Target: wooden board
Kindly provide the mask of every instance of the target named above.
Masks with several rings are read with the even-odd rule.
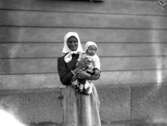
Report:
[[[167,56],[167,43],[108,43],[98,42],[98,55],[100,56],[111,57],[146,57],[163,56]],[[12,43],[7,43],[3,42],[5,43],[0,43],[0,59],[3,58],[7,58],[5,59],[12,58],[56,58],[62,55],[62,51],[63,45],[62,43]],[[84,46],[85,42],[84,44],[83,42],[83,48]]]
[[[165,42],[167,41],[166,30],[142,30],[114,29],[92,29],[82,28],[84,29],[78,28],[39,28],[11,27],[0,27],[0,42],[47,42],[62,42],[65,34],[70,31],[74,31],[78,33],[79,34],[82,41],[88,41],[90,40],[98,42]]]
[[[99,55],[101,56],[102,68],[102,75],[100,79],[94,83],[98,85],[138,85],[153,84],[157,83],[158,74],[162,75],[162,80],[164,84],[167,79],[166,68],[167,61],[166,58],[167,51],[166,50],[167,33],[166,10],[158,5],[157,1],[147,0],[106,0],[102,3],[96,3],[85,1],[77,1],[63,0],[59,1],[49,0],[0,0],[0,51],[1,49],[0,58],[0,89],[21,89],[48,88],[61,87],[61,85],[57,75],[57,56],[61,55],[62,44],[64,35],[69,31],[75,31],[79,33],[82,42],[85,42],[89,40],[96,41],[99,46]],[[157,66],[158,68],[160,72],[157,71]]]
[[[105,28],[109,29],[110,28],[137,29],[167,29],[167,22],[166,24],[167,17],[147,16],[126,15],[103,14],[83,13],[70,13],[70,14],[66,12],[62,13],[58,12],[44,12],[24,11],[13,11],[15,10],[10,11],[4,10],[0,10],[0,18],[1,18],[0,22],[0,26],[24,26],[29,27],[51,27],[49,28],[58,27],[72,27],[77,28],[75,27],[82,28]]]
[[[157,58],[151,57],[110,57],[102,57],[100,58],[101,62],[101,70],[104,71],[127,71],[146,70],[156,70],[157,68],[160,69],[166,69],[167,67],[167,57],[161,59],[161,57]],[[57,72],[57,58],[26,58],[24,59],[1,59],[0,62],[0,74],[32,74],[49,73],[53,73]],[[158,63],[162,63],[163,64],[158,64]]]
[[[57,74],[30,74],[25,75],[0,75],[0,82],[1,80],[0,88],[3,89],[32,89],[51,88],[62,87],[62,85],[60,82]],[[97,84],[96,85],[96,86],[111,85],[115,85],[129,86],[127,85],[136,86],[140,86],[150,84],[156,84],[157,80],[157,76],[156,71],[126,71],[122,72],[102,72],[101,78],[93,83]],[[162,72],[163,78],[163,83],[164,85],[167,80],[167,71],[163,70]]]
[[[113,13],[132,14],[152,15],[166,15],[166,11],[160,6],[157,0],[113,0],[106,0],[102,3],[96,3],[85,1],[71,1],[63,0],[59,1],[45,0],[28,0],[30,1],[24,0],[1,0],[0,4],[0,8],[3,9],[16,9],[27,10],[54,11],[60,11],[65,12],[63,11],[78,12],[83,12],[87,13],[91,12],[96,13]]]

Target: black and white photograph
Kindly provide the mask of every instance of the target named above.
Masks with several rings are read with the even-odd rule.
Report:
[[[167,0],[0,0],[0,126],[167,126]]]

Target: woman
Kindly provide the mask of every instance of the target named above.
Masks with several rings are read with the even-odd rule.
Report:
[[[100,104],[97,92],[95,87],[93,84],[93,92],[89,95],[85,95],[81,94],[75,90],[72,85],[73,77],[74,77],[76,73],[80,73],[76,76],[81,79],[96,80],[100,77],[100,74],[95,76],[96,75],[90,75],[83,71],[78,71],[76,67],[76,63],[77,63],[79,57],[79,53],[83,52],[82,51],[81,43],[78,34],[74,32],[69,32],[65,35],[64,40],[64,46],[62,52],[63,52],[63,56],[59,58],[58,59],[58,72],[60,79],[61,83],[67,87],[64,90],[64,126],[101,126],[101,122],[99,112],[99,106]]]

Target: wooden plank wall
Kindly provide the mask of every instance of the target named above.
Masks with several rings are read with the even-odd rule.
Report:
[[[95,3],[86,1],[54,0],[0,0],[0,79],[0,84],[2,89],[40,88],[49,87],[56,87],[61,85],[57,75],[57,57],[61,55],[61,52],[63,40],[63,36],[69,31],[74,31],[78,32],[83,43],[89,40],[96,41],[99,47],[99,54],[101,59],[102,67],[102,77],[96,83],[100,85],[114,84],[127,85],[131,84],[136,85],[148,84],[157,82],[157,68],[161,73],[163,82],[167,81],[166,77],[167,73],[167,56],[167,15],[166,10],[161,7],[156,0],[105,0],[101,3]]]

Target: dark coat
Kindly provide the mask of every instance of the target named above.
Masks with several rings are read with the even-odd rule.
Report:
[[[79,54],[73,54],[72,56],[72,60],[68,63],[67,64],[64,60],[65,55],[61,57],[58,58],[58,63],[57,68],[60,79],[60,81],[61,81],[63,85],[71,85],[71,82],[73,75],[71,71],[72,69],[73,71],[76,67],[77,59],[79,58]]]
[[[61,84],[68,86],[66,85],[70,85],[73,83],[71,83],[73,75],[71,71],[75,69],[76,68],[76,64],[79,57],[79,54],[73,54],[72,56],[72,60],[70,62],[66,63],[64,60],[65,55],[61,57],[58,58],[58,63],[57,68],[60,79],[60,81],[63,83]],[[99,79],[100,75],[100,72],[99,74],[93,75],[92,75],[88,78],[86,79],[91,80],[95,80]]]

